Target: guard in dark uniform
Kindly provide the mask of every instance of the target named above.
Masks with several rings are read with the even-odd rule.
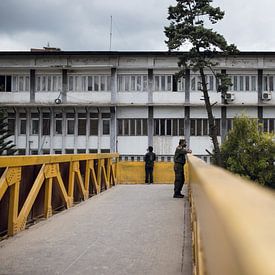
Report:
[[[184,196],[181,192],[184,182],[184,165],[186,161],[186,154],[188,153],[192,153],[192,151],[188,149],[186,149],[186,142],[184,139],[180,139],[179,144],[176,149],[174,157],[174,169],[175,173],[174,192],[174,198],[183,198]]]
[[[144,157],[145,165],[145,175],[146,173],[145,183],[150,184],[154,183],[153,182],[153,174],[154,162],[156,159],[156,155],[153,151],[153,147],[151,146],[148,147],[148,152],[146,153]]]

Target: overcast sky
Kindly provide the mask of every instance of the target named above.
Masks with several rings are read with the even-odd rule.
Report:
[[[0,51],[27,51],[31,48],[41,48],[48,44],[53,47],[58,47],[65,51],[106,51],[110,49],[110,27],[111,15],[113,19],[112,38],[112,51],[150,51],[167,50],[163,29],[170,23],[166,20],[168,5],[175,5],[176,0],[0,0]],[[214,28],[224,35],[228,42],[236,44],[241,51],[275,51],[275,0],[214,0],[212,5],[221,7],[226,13],[225,18]]]

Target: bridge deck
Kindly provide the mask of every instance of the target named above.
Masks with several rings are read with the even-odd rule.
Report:
[[[191,239],[187,199],[172,199],[173,185],[119,185],[74,207],[37,224],[13,237],[0,242],[0,274],[159,274],[192,274]]]

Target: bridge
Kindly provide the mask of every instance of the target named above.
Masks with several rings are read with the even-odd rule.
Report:
[[[229,173],[219,168],[208,165],[190,154],[185,169],[187,184],[184,188],[185,199],[173,199],[173,164],[168,162],[157,162],[155,168],[155,184],[151,185],[142,184],[144,180],[144,164],[140,162],[119,162],[119,154],[84,154],[79,155],[16,156],[0,158],[0,230],[2,237],[0,244],[0,274],[195,274],[275,274],[275,262],[273,258],[275,254],[275,197],[273,192]]]

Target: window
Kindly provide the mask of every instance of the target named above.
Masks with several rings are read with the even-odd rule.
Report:
[[[275,119],[272,119],[267,118],[263,119],[263,131],[265,132],[274,133],[275,128],[274,130]]]
[[[184,119],[154,119],[154,135],[157,136],[179,136],[184,135]]]
[[[103,135],[109,135],[110,133],[110,113],[102,113],[102,123]]]
[[[182,77],[178,79],[177,86],[177,91],[179,91],[184,92],[185,90],[185,78]]]
[[[48,92],[55,91],[61,91],[62,89],[62,76],[60,75],[37,75],[36,78],[36,90],[37,92],[44,91]]]
[[[256,91],[257,79],[256,75],[231,75],[232,86],[229,89],[229,90],[234,91]],[[268,79],[266,79],[266,85],[268,85]]]
[[[147,119],[118,119],[118,125],[117,123],[118,131],[118,135],[121,136],[142,136],[147,135]]]
[[[86,114],[84,113],[79,113],[78,116],[78,135],[86,135]]]
[[[67,122],[67,134],[72,134],[72,136],[75,132],[74,130],[75,124],[75,117],[74,113],[68,113],[66,114]]]
[[[55,134],[57,135],[61,135],[62,133],[62,128],[63,122],[62,113],[56,113],[55,116]]]
[[[264,76],[263,81],[263,85],[264,91],[273,91],[274,89],[274,80],[273,76]]]
[[[70,75],[68,79],[69,92],[70,91],[111,91],[111,76],[109,75],[82,75],[80,76]]]
[[[157,91],[172,91],[172,76],[170,75],[155,75],[154,78],[154,90]]]
[[[74,154],[74,149],[66,149],[65,152],[65,154]]]
[[[43,113],[42,128],[42,135],[50,135],[50,114],[48,113]]]
[[[14,135],[15,133],[15,113],[8,113],[8,133]]]
[[[0,92],[11,92],[11,76],[9,75],[0,75]]]
[[[26,118],[26,114],[24,113],[19,113],[19,134],[24,135],[26,134],[26,125],[27,123]]]
[[[119,92],[126,91],[126,92],[133,91],[147,91],[147,85],[148,87],[147,78],[148,78],[147,75],[118,75],[118,90]]]
[[[39,114],[37,113],[31,113],[31,134],[36,135],[40,134],[39,133]]]
[[[93,135],[98,136],[98,113],[90,113],[90,135]]]
[[[197,118],[195,119],[190,119],[190,135],[193,136],[208,136],[209,134],[209,126],[208,119],[205,119]],[[218,137],[220,134],[220,119],[215,119],[215,121]]]

